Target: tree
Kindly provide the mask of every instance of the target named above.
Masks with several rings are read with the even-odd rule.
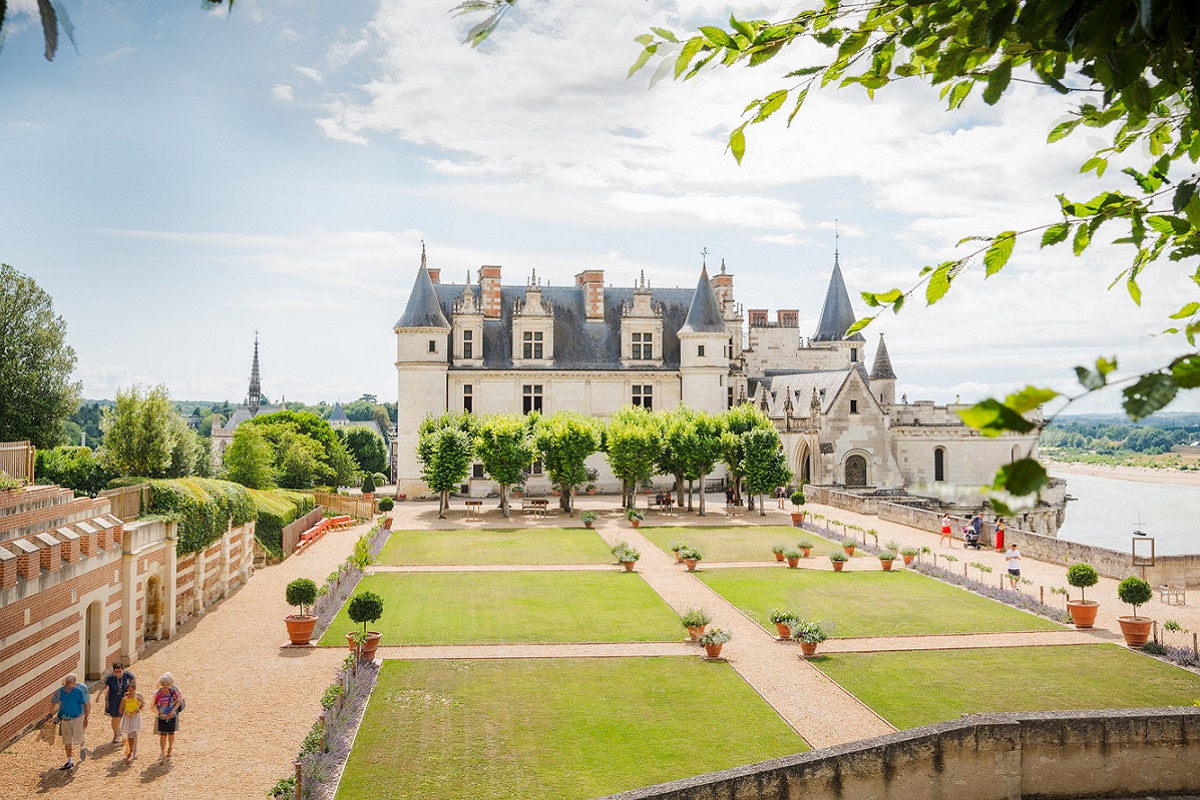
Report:
[[[266,439],[260,426],[240,425],[235,429],[231,445],[225,451],[223,456],[226,480],[232,481],[253,489],[271,489],[276,486],[274,453],[271,445]]]
[[[460,415],[453,412],[448,412],[438,417],[427,417],[419,428],[417,455],[422,465],[422,479],[431,490],[439,494],[439,519],[444,519],[449,505],[449,495],[467,478],[472,460],[476,421],[471,414]]]
[[[775,429],[755,428],[741,435],[743,456],[741,468],[748,490],[758,495],[760,515],[765,516],[764,494],[778,487],[787,485],[794,475],[788,466],[778,433]]]
[[[625,507],[632,509],[637,485],[651,476],[663,450],[662,433],[658,419],[642,406],[627,406],[615,411],[608,423],[605,434],[605,449],[608,462],[615,477],[622,481],[622,502]]]
[[[325,420],[312,413],[285,410],[268,414],[258,415],[238,426],[239,431],[243,425],[264,426],[264,435],[273,448],[274,463],[281,485],[297,488],[307,488],[319,484],[337,486],[352,485],[355,481],[358,468],[344,441]],[[289,435],[295,434],[315,442],[317,449]]]
[[[740,503],[742,498],[743,469],[745,434],[753,430],[759,429],[775,431],[774,425],[761,409],[750,403],[742,403],[726,410],[723,414],[726,430],[732,435],[725,437],[722,458],[726,465],[735,495],[735,501]],[[753,510],[752,500],[747,503],[748,510]]]
[[[500,508],[505,519],[510,516],[508,493],[510,487],[521,483],[536,458],[531,429],[524,417],[514,414],[497,414],[482,417],[479,421],[475,444],[475,455],[481,461],[488,476],[500,485]]]
[[[587,481],[586,459],[600,448],[602,431],[593,419],[572,411],[558,411],[542,417],[537,421],[534,434],[534,442],[550,480],[560,490],[560,508],[572,514],[574,490]]]
[[[340,432],[346,447],[355,461],[359,471],[371,473],[384,472],[388,469],[388,460],[386,447],[380,435],[369,428],[361,427],[352,427]]]
[[[101,422],[105,440],[98,453],[101,462],[108,471],[121,476],[136,476],[152,478],[183,477],[192,474],[200,449],[195,433],[175,411],[166,386],[161,384],[147,390],[136,384],[127,390],[117,389],[115,405],[106,409]]]
[[[104,469],[89,447],[60,446],[50,449],[38,450],[35,472],[40,482],[56,484],[74,490],[77,495],[95,496],[105,488],[111,477]]]
[[[75,352],[65,341],[66,322],[55,314],[52,299],[33,280],[5,264],[0,264],[0,441],[30,440],[38,448],[52,447],[63,440],[63,422],[78,409],[81,384],[69,381],[76,362]]]

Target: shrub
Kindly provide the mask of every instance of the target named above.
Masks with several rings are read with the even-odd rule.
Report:
[[[626,547],[617,553],[617,560],[622,563],[636,561],[640,559],[640,552],[637,550],[630,547]]]
[[[811,540],[807,539],[800,539],[797,543],[796,548],[803,550],[811,550],[815,545]]]
[[[375,484],[373,476],[370,472],[364,475],[364,476],[361,486],[361,490],[364,495],[369,494],[373,494],[375,491]]]
[[[150,513],[160,514],[179,523],[177,551],[181,555],[200,551],[221,537],[231,525],[239,526],[257,518],[255,503],[250,490],[238,484],[217,479],[191,478],[152,480]]]
[[[859,547],[859,542],[852,538],[847,537],[843,539],[841,543],[843,547],[845,547],[853,549]]]
[[[9,475],[6,471],[0,470],[0,491],[11,491],[19,489],[24,485],[24,481]]]
[[[382,616],[384,609],[383,599],[376,593],[369,591],[365,591],[356,595],[351,599],[346,612],[352,621],[363,626],[363,633],[366,633],[366,624],[375,622]]]
[[[800,620],[793,629],[793,639],[799,642],[803,642],[809,644],[818,644],[826,641],[831,631],[831,626],[827,626],[821,622],[809,620]]]
[[[257,515],[255,530],[255,537],[271,557],[278,558],[282,556],[282,528],[311,511],[315,506],[312,495],[304,493],[280,489],[272,490],[260,490],[248,489]]]
[[[383,473],[377,472],[372,475],[374,483],[377,488],[382,486],[387,485],[388,479]]]
[[[802,558],[803,554],[801,550],[796,548],[787,548],[784,553],[785,558],[790,559],[798,559]]]
[[[1134,611],[1133,616],[1137,617],[1138,607],[1153,599],[1153,589],[1147,581],[1135,576],[1131,576],[1123,580],[1118,586],[1118,596],[1121,601],[1132,606]]]
[[[894,551],[884,549],[878,552],[877,555],[880,561],[892,561],[896,559],[897,555]]]
[[[893,552],[897,552],[901,550],[899,543],[893,540],[889,540],[884,545],[886,549]]]
[[[379,500],[378,507],[381,512],[389,512],[393,510],[396,502],[390,497],[384,497]]]
[[[289,583],[286,588],[286,601],[289,606],[300,607],[302,615],[308,615],[308,608],[315,604],[317,595],[317,585],[313,580],[306,578],[297,578]]]
[[[112,476],[102,466],[90,448],[62,446],[49,449],[38,450],[36,454],[36,475],[40,482],[56,484],[74,490],[77,495],[95,496],[104,488]]]
[[[712,622],[712,618],[710,614],[702,609],[696,608],[688,609],[682,616],[681,621],[684,628],[695,628],[705,626]]]
[[[689,546],[685,540],[677,540],[673,542],[670,549],[674,552],[678,553]]]
[[[594,523],[598,518],[598,514],[593,511],[585,511],[580,514],[580,520],[585,523],[591,522]]]
[[[1081,601],[1085,601],[1085,589],[1098,583],[1099,577],[1095,568],[1088,564],[1084,563],[1076,563],[1069,567],[1066,575],[1068,583],[1073,586],[1081,589]]]
[[[906,547],[899,550],[900,554],[904,556],[913,557],[917,556],[920,552],[919,548],[913,547]]]
[[[792,625],[799,621],[800,617],[796,612],[789,610],[771,609],[768,614],[769,621],[774,624],[783,624]]]
[[[844,552],[836,551],[831,553],[829,557],[832,562],[846,562],[850,559]]]
[[[804,493],[799,488],[791,493],[790,500],[794,506],[798,507],[802,506],[807,502]]]
[[[703,634],[698,638],[698,642],[703,645],[722,645],[728,642],[731,638],[730,634],[719,628],[714,627]]]
[[[626,511],[626,516],[629,521],[640,521],[644,519],[644,514],[640,510],[631,508]]]
[[[782,554],[788,549],[786,544],[781,543],[777,543],[771,546],[772,553],[777,554]]]
[[[679,551],[679,555],[685,560],[701,560],[703,557],[701,551],[688,545]]]

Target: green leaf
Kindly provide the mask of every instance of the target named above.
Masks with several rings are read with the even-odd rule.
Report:
[[[1080,224],[1076,229],[1076,231],[1073,242],[1073,252],[1077,257],[1090,245],[1091,229],[1088,225]]]
[[[1002,269],[1008,261],[1012,253],[1016,237],[1016,231],[1006,231],[996,236],[984,255],[984,263],[987,277],[989,277]]]
[[[711,26],[699,26],[699,30],[709,42],[720,47],[737,49],[734,41],[722,28]]]
[[[1006,491],[1014,495],[1023,496],[1038,493],[1048,485],[1049,479],[1045,469],[1037,460],[1029,458],[1023,458],[1005,465],[997,473],[993,485],[994,489]]]
[[[1085,173],[1094,169],[1096,171],[1097,177],[1101,177],[1107,169],[1108,163],[1108,159],[1098,156],[1094,156],[1085,161],[1080,168],[1080,173]]]
[[[652,31],[661,38],[669,42],[675,43],[679,43],[680,40],[669,30],[659,27],[651,26],[651,31]]]
[[[1094,372],[1083,366],[1075,366],[1075,370],[1080,384],[1088,391],[1095,391],[1103,388],[1106,384],[1105,377],[1097,372]]]
[[[1015,410],[992,398],[989,398],[967,409],[962,409],[957,412],[966,425],[980,431],[984,436],[996,437],[1006,432],[1028,433],[1036,426]]]
[[[788,90],[778,90],[771,93],[764,99],[756,117],[751,122],[758,123],[767,119],[781,107],[786,100],[788,95]]]
[[[690,39],[684,44],[680,54],[676,59],[674,77],[677,79],[685,72],[693,59],[703,45],[703,40],[698,37]]]
[[[1016,393],[1009,394],[1005,399],[1004,404],[1018,413],[1023,413],[1034,409],[1059,396],[1059,392],[1051,389],[1040,388],[1032,386],[1028,386]]]
[[[1051,143],[1061,140],[1067,136],[1077,127],[1081,124],[1082,119],[1076,118],[1059,124],[1052,129],[1048,136],[1047,141]]]
[[[965,80],[954,84],[949,93],[948,108],[952,110],[959,108],[968,96],[973,86],[973,81]]]
[[[1200,354],[1191,354],[1175,359],[1170,366],[1171,374],[1180,388],[1187,389],[1200,388]]]
[[[797,94],[793,109],[786,120],[788,127],[799,112],[805,100],[809,90],[807,86]]]
[[[652,44],[645,47],[627,73],[627,79],[630,78],[646,64],[651,56],[657,51],[657,45]]]
[[[1012,71],[1012,60],[1005,58],[990,74],[983,95],[984,102],[992,106],[1000,99],[1010,82]]]
[[[1170,319],[1183,319],[1193,316],[1198,311],[1200,311],[1200,302],[1191,302],[1182,307],[1179,311],[1174,314],[1170,315]]]
[[[1117,369],[1117,363],[1115,355],[1111,360],[1101,357],[1097,359],[1095,367],[1098,373],[1105,376],[1113,372]]]
[[[1043,234],[1040,246],[1043,247],[1060,243],[1068,237],[1071,225],[1067,221],[1050,225]]]
[[[1173,375],[1160,372],[1155,372],[1142,375],[1137,382],[1123,391],[1124,399],[1122,405],[1130,419],[1136,421],[1144,418],[1163,408],[1172,402],[1180,386]]]
[[[945,262],[937,267],[929,279],[926,289],[926,296],[927,304],[932,305],[944,297],[949,288],[951,280],[951,269],[960,262]]]
[[[744,125],[736,129],[730,134],[729,141],[729,147],[738,164],[740,165],[745,152],[746,143],[744,133]]]
[[[844,338],[852,335],[867,327],[876,317],[874,316],[860,318],[848,328],[844,335]]]

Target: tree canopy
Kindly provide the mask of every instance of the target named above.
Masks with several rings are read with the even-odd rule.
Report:
[[[144,390],[139,384],[117,392],[115,405],[105,410],[101,423],[105,438],[98,455],[105,469],[116,475],[155,478],[177,478],[192,475],[203,452],[196,434],[175,410],[166,386],[160,385]]]
[[[386,445],[378,433],[368,428],[362,427],[352,427],[339,432],[343,439],[347,448],[357,464],[359,470],[367,473],[386,472],[388,468],[388,461]]]
[[[268,414],[258,415],[238,426],[234,435],[235,441],[243,426],[256,426],[272,448],[274,475],[280,486],[299,489],[320,485],[344,486],[356,484],[357,467],[353,457],[342,439],[325,420],[312,413],[284,410]]]
[[[445,513],[449,506],[449,495],[467,478],[474,454],[474,444],[477,420],[472,414],[460,414],[448,412],[438,417],[427,417],[419,428],[417,455],[422,465],[421,478],[431,490],[440,493],[439,519],[445,518]]]
[[[498,414],[482,417],[479,422],[475,443],[475,454],[482,464],[487,475],[500,485],[501,512],[506,518],[510,516],[508,490],[512,486],[521,484],[537,455],[532,438],[531,423],[525,417],[514,414]]]
[[[0,264],[0,441],[30,440],[38,448],[52,447],[64,440],[63,424],[79,407],[81,384],[70,380],[76,361],[75,351],[65,341],[66,326],[63,319],[55,314],[51,297],[32,279],[5,264]]]

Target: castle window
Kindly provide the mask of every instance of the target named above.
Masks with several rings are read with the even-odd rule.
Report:
[[[469,330],[464,330],[462,333],[462,343],[463,359],[469,359],[473,358],[473,331]]]
[[[850,353],[850,359],[851,363],[856,363],[858,360],[858,348],[851,348]]]
[[[437,345],[436,339],[429,340],[428,351],[431,353],[436,353],[437,349],[436,345]]]
[[[463,386],[463,406],[464,412],[470,413],[473,412],[473,386],[468,384]]]
[[[732,386],[727,389],[727,408],[732,408],[734,404],[734,390]]]
[[[653,386],[634,384],[632,387],[632,405],[642,407],[649,411],[653,409]]]
[[[653,333],[642,333],[634,332],[632,335],[632,359],[637,360],[649,360],[653,358]]]
[[[543,386],[539,384],[535,385],[524,385],[522,390],[523,398],[523,413],[527,414],[533,411],[542,412],[543,408]]]
[[[484,464],[477,462],[472,465],[472,478],[477,479],[482,479],[485,477]]]
[[[702,345],[698,345],[697,356],[700,357],[705,357],[705,345],[701,344]]]
[[[938,447],[934,451],[934,480],[937,482],[945,481],[945,448]]]
[[[523,346],[523,358],[528,359],[543,359],[543,332],[539,331],[525,331],[522,338]]]
[[[858,414],[858,400],[849,400],[850,408],[850,414]]]

